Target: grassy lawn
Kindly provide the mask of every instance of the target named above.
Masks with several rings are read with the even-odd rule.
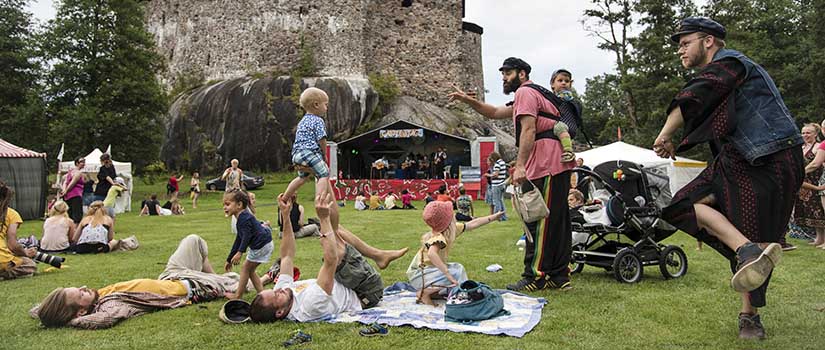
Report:
[[[117,217],[116,238],[136,234],[142,246],[136,251],[90,256],[67,255],[67,269],[43,274],[44,264],[39,264],[39,274],[32,278],[0,282],[0,314],[5,320],[0,326],[3,349],[53,348],[64,349],[152,349],[156,348],[179,349],[252,349],[277,347],[298,327],[313,335],[313,344],[302,348],[329,349],[468,349],[672,349],[821,349],[825,340],[825,313],[815,309],[825,307],[822,271],[825,253],[796,240],[799,249],[788,253],[774,275],[768,297],[769,307],[763,310],[763,320],[770,338],[763,342],[747,342],[736,340],[740,298],[729,286],[728,264],[713,250],[695,251],[695,241],[685,234],[674,235],[666,243],[682,246],[689,256],[689,273],[681,279],[665,281],[655,266],[647,267],[643,281],[633,285],[620,284],[603,270],[589,266],[573,278],[574,289],[568,292],[546,291],[534,294],[549,299],[538,326],[523,338],[424,330],[407,327],[392,328],[389,337],[363,338],[357,335],[359,324],[298,324],[292,323],[225,325],[216,317],[223,300],[155,313],[129,320],[109,330],[87,331],[68,329],[44,330],[26,314],[28,309],[56,287],[86,285],[93,288],[135,278],[156,278],[181,238],[193,232],[203,236],[209,244],[212,263],[218,270],[234,239],[220,207],[221,193],[210,193],[202,197],[198,210],[186,203],[187,215],[172,217],[136,217],[137,210]],[[513,221],[488,225],[461,237],[451,254],[451,261],[464,263],[470,277],[499,288],[520,278],[523,255],[513,244],[520,235],[520,224]],[[350,201],[341,211],[341,223],[373,245],[382,248],[410,247],[413,252],[426,227],[421,218],[422,201],[416,203],[417,211],[355,212]],[[273,197],[285,188],[290,175],[268,175],[267,185],[257,191],[259,220],[274,220],[276,210]],[[314,238],[299,239],[296,261],[305,278],[313,278],[320,265],[320,247]],[[406,280],[405,271],[413,254],[409,254],[382,272],[385,284]],[[148,186],[137,180],[133,209],[147,192],[165,193],[165,183]],[[42,221],[29,221],[23,225],[18,235],[42,234]],[[312,185],[301,188],[301,201],[311,212]],[[505,268],[497,273],[486,272],[484,268],[496,262]],[[486,211],[484,202],[476,202],[477,213]],[[244,296],[251,301],[254,291]]]

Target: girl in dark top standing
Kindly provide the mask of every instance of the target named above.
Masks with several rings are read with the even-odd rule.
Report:
[[[115,178],[117,177],[116,170],[109,154],[105,153],[100,156],[101,166],[98,171],[97,179],[98,178],[97,186],[94,191],[94,201],[101,201],[105,200],[109,190],[114,183]]]
[[[232,271],[232,265],[238,265],[242,254],[248,247],[249,251],[240,273],[239,287],[236,293],[226,292],[225,297],[229,299],[239,299],[243,296],[247,283],[250,279],[257,292],[263,291],[263,286],[259,277],[255,272],[258,265],[262,263],[268,263],[273,250],[273,246],[270,228],[263,226],[247,208],[250,206],[250,198],[245,192],[237,190],[225,194],[223,200],[225,214],[237,217],[237,234],[231,250],[224,266],[226,272]]]

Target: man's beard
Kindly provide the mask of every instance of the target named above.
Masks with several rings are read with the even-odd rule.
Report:
[[[509,95],[511,92],[515,92],[520,86],[523,83],[518,75],[517,75],[511,80],[503,83],[503,91],[505,95]]]

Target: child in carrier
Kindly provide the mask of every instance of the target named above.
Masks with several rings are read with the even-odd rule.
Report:
[[[559,69],[554,72],[551,77],[551,91],[564,101],[570,101],[574,99],[574,94],[572,90],[572,73],[565,69]],[[557,121],[554,126],[553,131],[554,135],[557,136],[561,143],[563,148],[563,152],[561,158],[561,162],[571,162],[575,160],[575,155],[573,151],[571,135],[568,130],[568,125],[561,121]]]

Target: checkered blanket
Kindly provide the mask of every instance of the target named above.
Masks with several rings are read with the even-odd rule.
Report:
[[[539,323],[542,309],[546,303],[545,298],[536,298],[518,293],[507,291],[501,291],[504,302],[504,307],[512,314],[483,321],[467,324],[445,321],[444,316],[445,305],[443,301],[435,307],[427,305],[416,304],[416,293],[407,289],[404,283],[398,283],[386,289],[383,299],[376,307],[362,311],[339,314],[324,321],[332,323],[349,322],[358,322],[366,324],[376,322],[394,326],[410,325],[417,328],[425,328],[458,332],[473,332],[494,335],[502,334],[517,337],[522,337]]]

